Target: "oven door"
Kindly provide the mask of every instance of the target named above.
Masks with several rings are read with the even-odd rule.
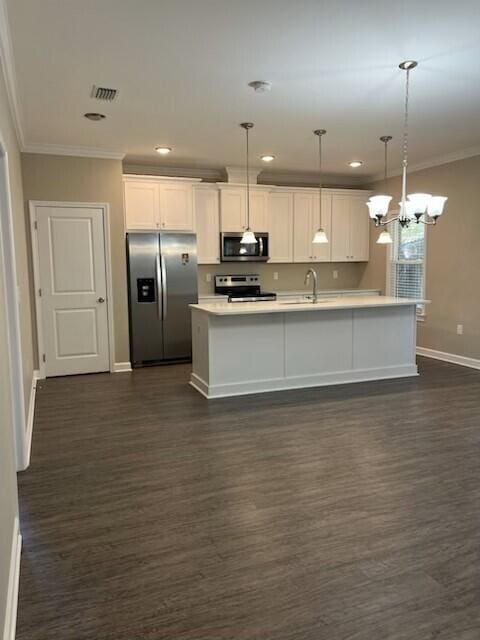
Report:
[[[242,235],[234,232],[220,233],[221,262],[261,262],[268,261],[269,257],[268,252],[268,233],[254,233],[258,242],[251,244],[241,244]]]

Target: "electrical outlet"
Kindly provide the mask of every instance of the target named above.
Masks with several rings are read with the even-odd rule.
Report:
[[[212,278],[211,274],[209,273],[207,273],[206,276],[206,282],[209,283],[211,282]]]
[[[278,272],[274,272],[273,274],[273,278],[274,280],[278,280],[279,279],[279,275]]]
[[[338,270],[333,270],[332,275],[333,275],[333,279],[338,279]]]
[[[463,335],[463,324],[457,324],[457,335]]]

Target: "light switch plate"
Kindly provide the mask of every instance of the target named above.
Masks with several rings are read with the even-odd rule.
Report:
[[[211,282],[212,278],[211,274],[209,273],[207,273],[206,276],[206,282]]]

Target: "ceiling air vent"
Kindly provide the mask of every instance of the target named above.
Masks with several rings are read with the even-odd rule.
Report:
[[[92,93],[92,98],[98,99],[98,100],[110,102],[114,100],[117,96],[118,92],[116,89],[97,86],[93,86]]]

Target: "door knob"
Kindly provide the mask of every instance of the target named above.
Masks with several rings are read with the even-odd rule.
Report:
[[[105,301],[106,300],[102,297],[99,297],[97,301],[100,303],[104,303]]]

